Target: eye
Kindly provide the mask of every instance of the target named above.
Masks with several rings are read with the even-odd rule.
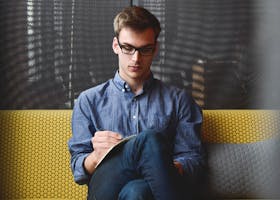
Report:
[[[143,53],[149,53],[153,52],[154,48],[150,47],[145,47],[147,48],[142,48],[141,51]]]
[[[134,48],[128,45],[123,45],[122,48],[126,51],[134,51]]]

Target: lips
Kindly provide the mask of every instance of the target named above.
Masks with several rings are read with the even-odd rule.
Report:
[[[136,65],[134,66],[129,66],[129,70],[133,72],[137,72],[138,71],[141,69],[140,66]]]

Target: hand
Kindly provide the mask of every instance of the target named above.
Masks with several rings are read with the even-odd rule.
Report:
[[[86,171],[90,174],[92,174],[94,171],[96,167],[96,166],[108,151],[109,149],[121,141],[122,137],[119,133],[114,132],[110,131],[97,131],[94,136],[91,140],[94,151],[90,154],[86,158],[84,162],[84,166]]]
[[[110,148],[114,146],[121,141],[122,137],[121,135],[115,132],[109,131],[97,131],[94,136],[91,140],[96,157],[101,159],[107,153]]]
[[[174,161],[174,165],[177,170],[181,176],[182,174],[183,176],[183,172],[184,173],[182,164],[180,162]]]

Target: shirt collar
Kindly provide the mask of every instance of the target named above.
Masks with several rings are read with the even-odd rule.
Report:
[[[131,89],[127,83],[121,78],[118,71],[117,71],[114,76],[113,81],[117,88],[123,92],[130,92],[131,90]],[[145,91],[149,89],[153,84],[154,78],[153,74],[151,71],[151,75],[150,75],[148,80],[145,81],[143,89]]]

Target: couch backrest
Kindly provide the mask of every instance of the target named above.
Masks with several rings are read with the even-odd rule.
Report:
[[[203,140],[209,143],[234,143],[238,144],[245,143],[251,143],[260,141],[279,135],[280,125],[279,121],[280,119],[280,110],[204,110],[203,113],[204,121],[202,130],[202,134]]]
[[[73,199],[85,199],[87,191],[87,187],[78,185],[74,183],[70,168],[70,157],[67,144],[68,140],[71,136],[71,110],[18,110],[16,111],[0,111],[0,173],[0,199],[46,198]],[[258,163],[252,163],[247,157],[261,151],[264,156],[268,153],[278,149],[272,148],[271,143],[267,144],[264,142],[268,142],[278,134],[279,128],[279,111],[235,110],[203,110],[204,120],[202,134],[202,138],[208,145],[209,159],[210,169],[209,169],[211,189],[216,196],[235,196],[239,193],[244,196],[255,190],[259,185],[255,185],[254,189],[248,190],[242,186],[246,187],[254,182],[251,178],[255,176],[260,170],[255,169]],[[253,144],[263,142],[259,147],[254,150],[250,144]],[[252,176],[242,177],[252,170]],[[263,162],[261,162],[261,173],[263,170]],[[234,173],[230,170],[236,170],[239,174]],[[261,161],[268,162],[272,160],[265,160],[261,159]],[[274,164],[272,169],[268,168],[274,173]],[[246,155],[247,151],[251,155]],[[256,157],[257,162],[259,157]],[[264,178],[267,178],[265,173]]]
[[[0,185],[0,199],[40,198],[81,199],[85,200],[86,194],[86,186],[79,186],[74,183],[70,168],[70,156],[68,150],[67,142],[71,135],[71,128],[70,123],[72,110],[25,110],[23,111],[1,111],[0,117],[1,131],[0,141],[1,147],[0,162],[1,160],[0,169]]]
[[[209,177],[209,185],[210,193],[216,198],[228,198],[233,199],[237,198],[242,199],[246,198],[263,199],[280,199],[280,193],[279,187],[280,183],[280,133],[280,112],[269,110],[204,110],[204,122],[202,132],[203,139],[206,143],[206,147],[208,155]]]

